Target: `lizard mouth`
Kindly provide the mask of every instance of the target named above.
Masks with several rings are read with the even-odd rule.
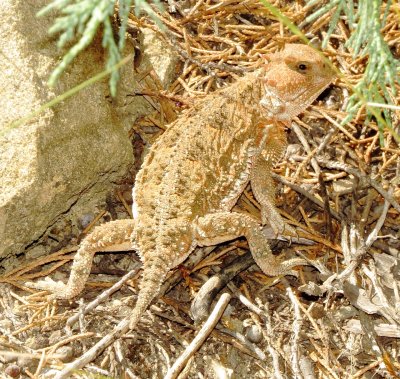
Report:
[[[306,108],[313,103],[320,93],[326,89],[330,84],[332,80],[322,80],[311,87],[309,87],[296,94],[290,102],[290,107],[288,107],[290,115],[290,118],[292,118],[299,114]]]
[[[271,90],[271,88],[264,86],[265,93],[259,103],[260,105],[266,113],[267,117],[282,121],[287,121],[299,114],[314,101],[323,90],[328,87],[332,80],[326,78],[322,78],[320,80],[310,87],[309,85],[305,85],[297,91],[291,96],[283,96],[281,94]]]

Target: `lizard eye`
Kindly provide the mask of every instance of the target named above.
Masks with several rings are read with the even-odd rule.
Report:
[[[308,69],[308,64],[307,64],[303,62],[297,64],[297,70],[301,73],[306,73]]]

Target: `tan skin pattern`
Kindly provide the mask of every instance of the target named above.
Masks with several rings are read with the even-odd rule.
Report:
[[[248,215],[230,212],[249,180],[255,196],[261,206],[263,224],[269,223],[276,233],[294,234],[292,228],[286,225],[274,205],[274,185],[271,176],[272,167],[279,160],[286,148],[284,125],[310,105],[316,98],[332,81],[334,74],[315,50],[305,45],[289,44],[282,51],[266,57],[268,63],[258,70],[240,79],[231,86],[207,96],[173,123],[151,148],[137,177],[133,193],[134,202],[133,207],[134,220],[117,220],[99,226],[83,240],[75,257],[68,283],[55,282],[50,279],[34,284],[35,288],[50,290],[58,298],[72,298],[82,291],[89,276],[94,253],[98,251],[127,250],[136,250],[143,261],[143,275],[137,302],[131,317],[130,328],[135,327],[142,314],[156,296],[169,271],[184,261],[196,246],[213,245],[242,236],[246,237],[253,257],[265,274],[270,276],[283,275],[295,266],[307,264],[304,260],[297,258],[282,262],[273,256],[266,239],[257,220]]]

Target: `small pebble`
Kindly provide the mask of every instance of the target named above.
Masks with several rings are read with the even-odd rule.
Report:
[[[56,350],[56,353],[61,355],[61,357],[59,359],[64,362],[71,362],[74,357],[74,350],[72,347],[68,346],[62,346]]]
[[[246,336],[249,341],[256,344],[261,342],[263,337],[262,333],[260,329],[257,325],[251,325],[246,331]]]
[[[84,214],[79,218],[79,222],[82,228],[86,228],[93,220],[94,219],[94,215],[92,214]]]

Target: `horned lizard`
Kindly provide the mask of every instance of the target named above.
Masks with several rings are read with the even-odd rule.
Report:
[[[213,245],[242,236],[246,238],[255,261],[266,275],[273,276],[287,273],[293,266],[306,264],[303,259],[296,258],[282,262],[274,257],[258,221],[249,215],[230,212],[249,180],[255,196],[261,205],[263,223],[270,223],[275,232],[291,231],[286,225],[274,205],[274,188],[271,172],[272,167],[281,156],[286,147],[285,124],[311,104],[333,79],[333,72],[316,51],[307,45],[289,44],[280,52],[268,55],[266,64],[226,88],[207,96],[169,126],[165,132],[151,148],[137,177],[133,192],[133,220],[116,220],[99,226],[83,240],[75,257],[68,283],[56,282],[49,279],[33,284],[37,288],[49,290],[58,298],[72,298],[81,292],[90,273],[93,255],[98,251],[137,250],[143,262],[143,275],[136,305],[131,316],[130,327],[133,328],[157,294],[169,271],[184,261],[196,246]]]

